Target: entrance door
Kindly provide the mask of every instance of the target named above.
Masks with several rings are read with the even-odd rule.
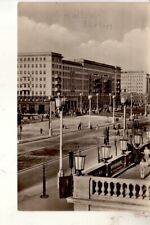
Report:
[[[43,104],[40,104],[39,107],[39,111],[38,112],[39,114],[43,114],[45,110],[45,108]]]

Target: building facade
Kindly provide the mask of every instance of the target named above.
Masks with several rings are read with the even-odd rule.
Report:
[[[150,74],[147,74],[143,71],[122,71],[121,76],[121,90],[125,89],[128,94],[131,94],[132,92],[133,100],[134,102],[138,104],[142,104],[146,102],[144,101],[150,102]]]
[[[96,108],[97,98],[99,107],[110,104],[110,98],[112,95],[116,95],[116,104],[119,104],[120,100],[121,78],[121,68],[84,59],[78,60],[67,60],[63,58],[62,54],[57,53],[53,52],[47,53],[19,53],[18,57],[17,74],[18,72],[17,81],[18,107],[22,113],[26,112],[35,113],[43,113],[49,111],[49,103],[51,98],[52,104],[52,110],[56,111],[55,110],[55,98],[57,97],[56,84],[56,74],[60,79],[60,88],[61,96],[65,96],[67,100],[66,105],[66,110],[78,110],[81,105],[81,96],[82,98],[82,108],[86,110],[88,107],[88,94],[92,95],[92,109]]]

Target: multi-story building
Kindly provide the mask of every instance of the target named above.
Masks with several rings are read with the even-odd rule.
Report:
[[[147,74],[143,71],[123,71],[121,74],[121,87],[122,91],[124,88],[128,94],[132,94],[134,102],[138,103],[142,103],[145,102],[145,98],[147,98],[148,103],[149,102],[150,86],[150,74]]]
[[[47,53],[19,53],[18,56],[18,105],[22,112],[37,112],[41,113],[49,111],[49,105],[50,97],[52,100],[52,107],[55,111],[55,103],[54,98],[58,96],[55,87],[55,77],[56,75],[60,77],[61,85],[61,95],[67,97],[67,110],[71,109],[76,110],[79,108],[81,94],[82,96],[82,103],[84,109],[88,108],[88,95],[91,94],[92,96],[92,107],[96,109],[96,100],[97,98],[96,93],[98,94],[99,106],[108,105],[110,102],[110,94],[116,94],[116,103],[118,104],[120,100],[120,88],[121,68],[84,59],[78,60],[69,60],[63,59],[62,54],[55,53],[53,52]]]

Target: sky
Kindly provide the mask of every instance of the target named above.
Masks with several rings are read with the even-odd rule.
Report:
[[[45,51],[49,52],[52,51],[60,53],[67,59],[74,59],[83,58],[113,65],[120,66],[124,70],[143,70],[147,73],[150,73],[150,64],[149,60],[150,56],[150,7],[150,3],[52,3],[48,2],[44,3],[33,3],[18,3],[18,52],[41,52]]]

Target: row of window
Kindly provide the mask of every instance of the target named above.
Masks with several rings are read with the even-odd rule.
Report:
[[[46,61],[46,57],[20,57],[19,56],[18,61],[22,62],[22,61],[26,62],[24,61],[40,61],[38,60],[42,61]]]
[[[19,84],[21,85],[17,84],[18,89],[19,87],[22,88],[31,88],[29,87],[35,88],[33,87],[40,88],[46,88],[46,84],[41,85],[43,84],[32,84],[30,87],[30,84]]]
[[[43,77],[37,78],[39,77],[33,78],[33,76],[31,80],[30,77],[25,77],[23,78],[19,78],[21,79],[17,78],[17,80],[21,82],[24,81],[32,81],[30,80],[35,81],[46,81],[46,77],[41,78]]]
[[[39,67],[40,68],[44,67],[45,69],[46,65],[47,64],[20,64],[16,66],[18,67],[16,68],[28,68],[26,67],[31,68],[35,68],[33,67],[38,68]]]
[[[46,74],[46,71],[45,70],[41,71],[42,70],[38,71],[18,71],[18,74],[30,74],[28,75],[33,74]]]
[[[42,92],[41,90],[40,92],[34,91],[36,92],[32,91],[32,96],[45,96],[46,94],[46,92],[44,91]],[[18,92],[20,91],[17,92],[18,96],[30,96],[30,93],[22,93],[22,91]]]

